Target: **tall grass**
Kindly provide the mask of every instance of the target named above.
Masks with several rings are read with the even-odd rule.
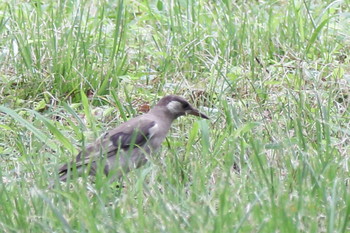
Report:
[[[3,232],[266,232],[348,232],[350,228],[349,163],[350,145],[349,86],[349,1],[228,1],[182,0],[156,1],[41,1],[18,2],[10,0],[0,4],[0,154],[2,161],[0,165],[0,225]],[[155,103],[159,97],[171,93],[182,95],[196,104],[211,117],[210,121],[183,118],[176,122],[160,153],[151,158],[147,165],[125,176],[117,188],[100,173],[93,182],[89,179],[72,180],[49,189],[49,183],[57,179],[57,169],[61,163],[71,160],[80,148],[92,141],[103,132],[140,113],[142,106]]]

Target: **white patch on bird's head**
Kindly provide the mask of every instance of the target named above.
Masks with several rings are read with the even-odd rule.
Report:
[[[181,103],[178,101],[172,100],[174,101],[170,101],[167,105],[168,106],[166,106],[169,111],[174,114],[179,114],[177,113],[183,112],[183,108]]]

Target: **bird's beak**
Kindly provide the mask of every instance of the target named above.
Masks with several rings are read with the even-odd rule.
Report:
[[[198,111],[200,110],[194,109],[193,109],[188,112],[186,113],[188,114],[200,117],[205,119],[209,119],[209,117],[208,117],[204,114],[200,112]]]

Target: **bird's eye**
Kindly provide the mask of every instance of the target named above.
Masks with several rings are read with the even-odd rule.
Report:
[[[188,103],[183,103],[183,108],[186,109],[190,106],[189,105]]]

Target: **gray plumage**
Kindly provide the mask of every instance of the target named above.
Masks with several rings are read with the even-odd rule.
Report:
[[[173,95],[169,95],[162,98],[148,113],[138,116],[123,123],[116,128],[106,133],[99,139],[89,145],[78,154],[74,162],[63,165],[59,170],[60,180],[66,181],[74,166],[80,175],[85,168],[89,168],[89,175],[95,175],[98,169],[102,169],[106,175],[111,175],[115,178],[120,178],[123,174],[129,172],[132,168],[137,168],[143,165],[147,162],[147,156],[153,154],[158,150],[165,138],[170,128],[173,121],[180,116],[189,114],[208,119],[208,117],[191,106],[186,100],[181,97]]]

